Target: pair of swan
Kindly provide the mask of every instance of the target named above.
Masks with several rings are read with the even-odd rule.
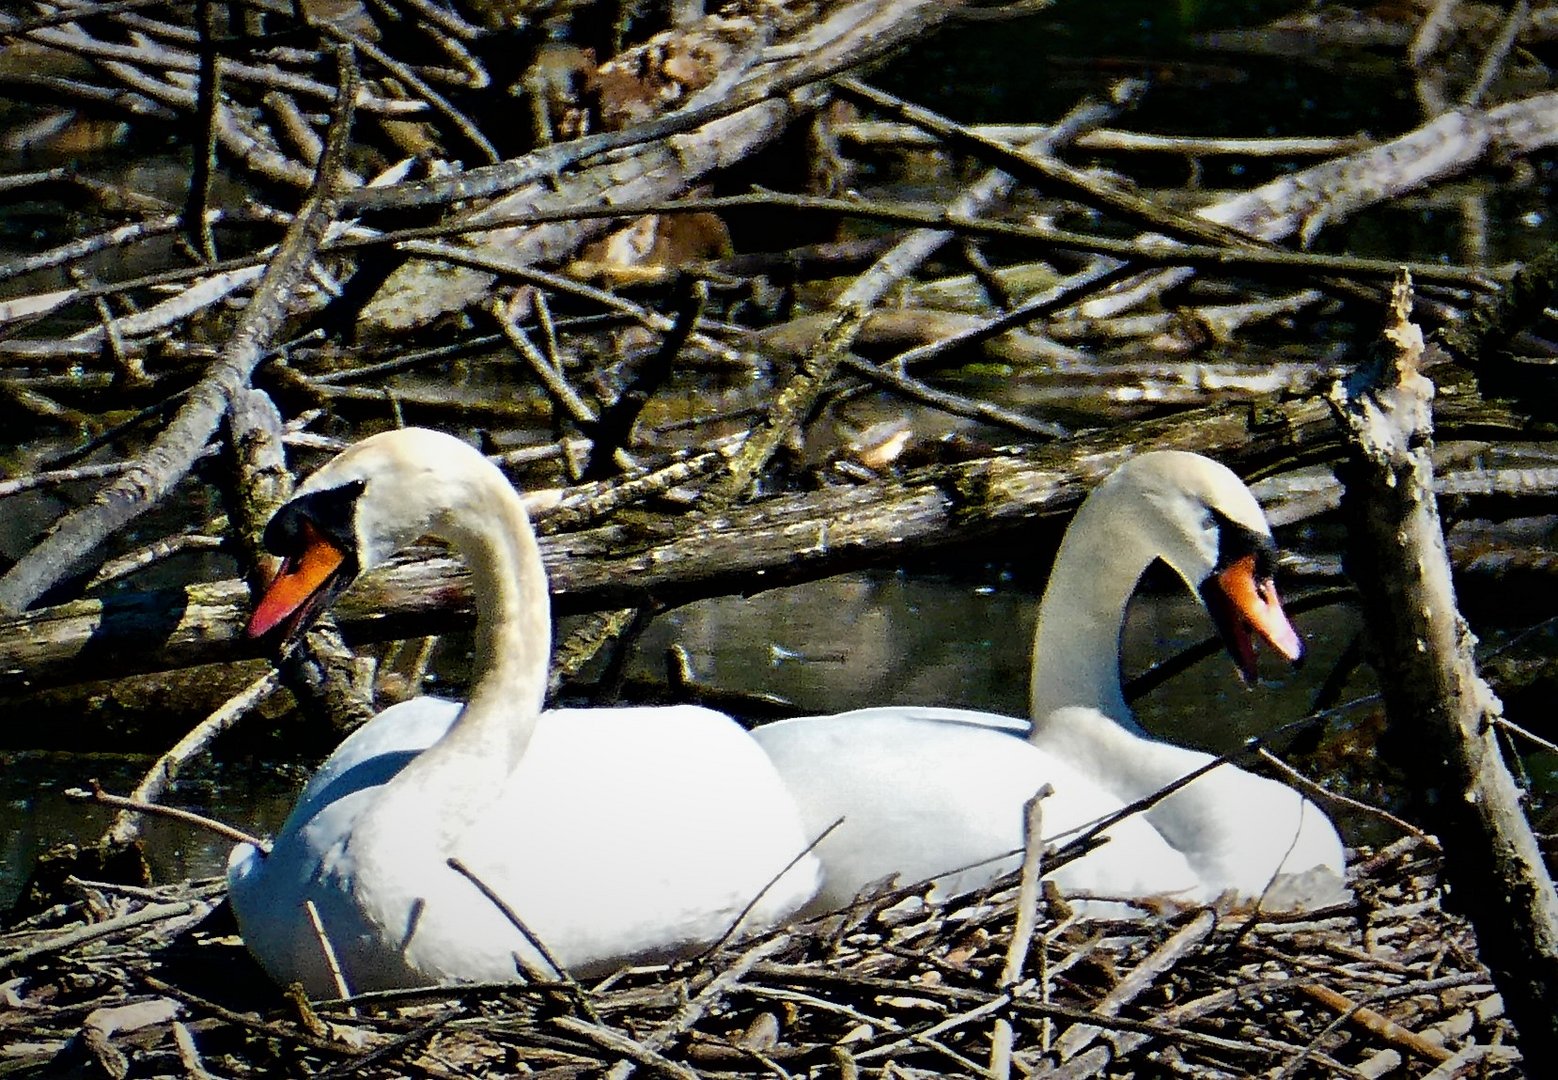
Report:
[[[800,805],[807,828],[819,831],[841,817],[845,823],[818,846],[826,877],[807,913],[840,908],[866,886],[894,873],[906,882],[936,879],[936,894],[950,895],[980,887],[1015,867],[1022,842],[1023,806],[1045,782],[1055,789],[1042,805],[1045,837],[1062,839],[1125,805],[1151,795],[1214,760],[1210,755],[1154,739],[1138,726],[1124,700],[1119,671],[1119,641],[1128,601],[1148,564],[1161,558],[1201,597],[1246,680],[1255,678],[1254,637],[1294,661],[1303,648],[1280,606],[1272,581],[1274,548],[1268,523],[1249,489],[1229,469],[1196,454],[1163,451],[1138,455],[1119,467],[1088,496],[1065,533],[1040,607],[1033,656],[1029,722],[974,711],[904,706],[779,721],[753,732]],[[1131,899],[1158,895],[1204,903],[1229,891],[1273,909],[1323,906],[1343,897],[1344,851],[1335,828],[1319,808],[1288,786],[1224,764],[1106,832],[1112,841],[1050,875],[1064,894]]]
[[[459,440],[439,433],[408,428],[356,443],[309,478],[267,526],[266,544],[288,560],[251,617],[250,634],[300,626],[357,575],[424,534],[447,539],[468,565],[477,608],[473,681],[465,705],[425,696],[386,709],[346,739],[307,784],[267,855],[244,843],[228,859],[229,894],[245,943],[264,968],[283,986],[298,981],[314,997],[456,981],[512,981],[524,975],[587,977],[631,963],[692,956],[741,925],[760,929],[783,920],[816,892],[820,874],[793,802],[757,745],[729,717],[697,707],[596,709],[542,713],[552,638],[546,572],[523,503],[499,470]],[[476,885],[477,880],[519,918],[528,934]]]
[[[740,925],[752,929],[848,903],[863,886],[895,873],[906,881],[935,878],[946,895],[978,887],[1014,865],[1026,801],[1046,782],[1056,791],[1044,805],[1046,836],[1079,828],[1197,768],[1208,756],[1150,739],[1131,721],[1118,685],[1118,634],[1125,604],[1146,564],[1161,556],[1207,599],[1243,668],[1252,664],[1251,629],[1290,658],[1301,648],[1270,587],[1270,533],[1256,503],[1234,474],[1192,454],[1146,454],[1123,466],[1089,498],[1066,537],[1041,612],[1034,669],[1034,724],[957,709],[891,708],[784,721],[748,735],[725,716],[695,707],[542,710],[551,631],[545,572],[523,504],[502,475],[473,449],[447,435],[407,428],[361,441],[311,476],[267,528],[266,545],[288,560],[252,616],[250,633],[297,629],[357,575],[423,534],[446,538],[470,566],[477,609],[476,662],[467,704],[424,696],[387,709],[345,740],[305,787],[268,854],[240,844],[229,857],[229,892],[246,944],[273,977],[319,996],[439,982],[509,980],[531,973],[590,976],[632,961],[691,956]],[[1257,898],[1280,873],[1341,881],[1341,843],[1321,811],[1284,786],[1223,765],[1145,813],[1114,824],[1102,848],[1054,872],[1062,891],[1107,897],[1209,899],[1228,889]],[[806,855],[807,844],[842,818],[844,822]]]

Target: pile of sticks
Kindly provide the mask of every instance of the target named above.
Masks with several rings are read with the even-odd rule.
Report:
[[[0,936],[0,1071],[17,1076],[96,1068],[111,1076],[461,1076],[522,1069],[541,1075],[792,1077],[957,1077],[1169,1075],[1307,1077],[1521,1075],[1512,1033],[1465,923],[1443,907],[1435,851],[1409,838],[1357,862],[1350,883],[1356,899],[1344,907],[1279,919],[1247,910],[1147,910],[1139,920],[1101,921],[1074,914],[1052,897],[1039,919],[1018,920],[1018,881],[937,908],[901,891],[758,939],[735,942],[693,964],[630,970],[595,983],[467,987],[384,993],[311,1006],[272,988],[238,944],[215,883],[188,882],[147,891],[73,880],[73,899]]]

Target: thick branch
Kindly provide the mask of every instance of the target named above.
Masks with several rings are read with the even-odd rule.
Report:
[[[1255,418],[1244,405],[1201,410],[1048,448],[922,469],[899,478],[768,500],[695,519],[672,520],[656,534],[618,525],[543,538],[555,607],[561,613],[614,609],[659,600],[673,603],[788,584],[903,559],[906,553],[990,535],[1072,507],[1084,491],[1134,450],[1157,447],[1201,450],[1247,470],[1319,445],[1335,437],[1323,402],[1314,400],[1284,403]],[[248,594],[237,581],[60,605],[0,625],[0,692],[77,681],[85,670],[100,678],[232,659],[249,647],[239,643]],[[358,641],[440,633],[469,621],[464,573],[453,559],[426,558],[406,561],[359,581],[332,609],[344,633]]]
[[[1422,333],[1409,321],[1410,286],[1398,286],[1388,335],[1396,351],[1375,370],[1364,370],[1333,390],[1332,401],[1348,435],[1349,457],[1340,471],[1346,488],[1342,506],[1351,532],[1351,569],[1364,603],[1389,720],[1403,752],[1411,754],[1412,787],[1422,794],[1422,811],[1443,842],[1449,879],[1476,928],[1482,958],[1492,971],[1519,1031],[1526,1060],[1547,1060],[1558,1048],[1558,898],[1521,805],[1520,794],[1503,763],[1493,729],[1501,704],[1476,671],[1471,633],[1458,613],[1442,528],[1433,491],[1430,453],[1432,384],[1420,374]]]

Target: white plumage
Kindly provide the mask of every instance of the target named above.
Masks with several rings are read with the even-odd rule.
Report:
[[[796,910],[818,887],[818,864],[808,855],[774,881],[808,844],[792,801],[765,756],[729,717],[696,707],[565,710],[541,714],[550,646],[550,620],[544,567],[521,501],[499,472],[465,444],[439,433],[409,428],[363,440],[315,473],[271,524],[266,541],[290,560],[255,613],[254,631],[305,618],[348,578],[424,533],[446,538],[470,565],[477,612],[476,663],[468,704],[424,696],[386,710],[345,740],[306,786],[268,855],[240,844],[229,859],[229,892],[246,945],[277,982],[301,981],[311,995],[334,995],[338,988],[304,904],[313,903],[350,992],[445,982],[507,980],[551,968],[510,919],[447,861],[455,857],[505,902],[569,974],[588,977],[627,963],[690,956],[723,937],[753,900],[742,929],[767,927]]]
[[[1137,456],[1118,468],[1087,499],[1064,537],[1040,610],[1034,649],[1031,722],[990,714],[907,705],[767,724],[754,733],[795,795],[808,828],[816,831],[842,816],[844,824],[818,847],[826,880],[809,911],[841,906],[863,886],[896,872],[907,882],[936,877],[941,894],[977,888],[1013,866],[1023,842],[1023,804],[1045,782],[1055,789],[1044,805],[1045,834],[1051,838],[1159,790],[1212,760],[1212,756],[1148,736],[1125,706],[1119,675],[1119,640],[1127,603],[1144,569],[1160,558],[1209,604],[1241,669],[1253,677],[1252,631],[1292,660],[1302,649],[1270,585],[1270,529],[1251,493],[1231,471],[1197,454],[1159,452]],[[1112,842],[1052,875],[1063,891],[1076,895],[1208,900],[1228,891],[1271,908],[1313,907],[1341,898],[1344,855],[1340,839],[1325,813],[1290,787],[1224,764],[1135,818],[1111,828]],[[975,863],[985,869],[942,876]]]

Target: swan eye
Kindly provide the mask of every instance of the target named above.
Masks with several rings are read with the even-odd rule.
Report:
[[[1275,543],[1270,536],[1253,530],[1212,509],[1208,513],[1213,522],[1214,546],[1216,552],[1215,571],[1221,571],[1246,558],[1254,558],[1254,574],[1260,581],[1274,576],[1276,561]]]
[[[264,548],[273,554],[283,556],[294,554],[307,545],[309,530],[318,533],[344,552],[353,552],[357,547],[354,525],[356,502],[366,488],[366,480],[358,479],[336,487],[299,496],[281,507],[266,526],[263,538]]]

